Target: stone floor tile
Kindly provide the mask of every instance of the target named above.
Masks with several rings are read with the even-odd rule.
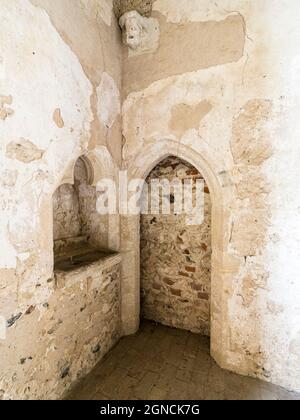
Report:
[[[285,390],[274,385],[251,378],[244,377],[221,369],[210,356],[209,339],[184,331],[177,330],[149,322],[142,322],[140,331],[136,335],[123,338],[104,358],[86,378],[82,380],[70,394],[67,399],[74,400],[174,400],[300,400],[300,395]]]
[[[108,397],[113,399],[117,399],[119,393],[119,389],[122,385],[122,378],[127,376],[127,371],[124,369],[117,367],[111,374],[109,377],[104,380],[102,380],[98,390],[102,393]]]
[[[118,387],[116,400],[130,400],[133,395],[134,390],[138,385],[140,381],[138,379],[125,375],[120,378],[120,386]]]
[[[165,400],[168,394],[168,392],[169,390],[165,388],[162,388],[156,385],[154,385],[154,386],[150,392],[148,398],[148,400],[153,401],[151,400],[156,400],[160,401],[161,400]]]
[[[102,401],[109,400],[111,399],[105,396],[105,395],[100,392],[98,392],[93,396],[92,400],[95,401]]]
[[[173,377],[172,383],[171,381],[170,388],[168,394],[168,399],[173,400],[185,400],[192,399],[188,387],[186,383],[175,378],[175,380]]]
[[[90,374],[75,387],[71,395],[72,395],[72,399],[79,400],[91,400],[93,396],[98,390],[101,385],[101,384],[93,374]]]
[[[138,385],[133,388],[133,394],[135,398],[142,400],[148,400],[154,387],[156,384],[157,379],[157,375],[155,373],[151,372],[146,372],[145,376],[143,378],[138,384]]]

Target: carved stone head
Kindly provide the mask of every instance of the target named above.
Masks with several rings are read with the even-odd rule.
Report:
[[[135,11],[131,11],[124,14],[120,19],[119,23],[123,31],[123,43],[132,49],[137,49],[141,45],[142,39],[142,33],[144,29],[144,18],[139,13]]]

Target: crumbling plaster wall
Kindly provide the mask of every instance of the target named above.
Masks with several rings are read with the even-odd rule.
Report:
[[[189,156],[202,173],[201,161],[208,176],[207,182],[216,186],[212,191],[213,211],[213,255],[212,291],[212,354],[223,367],[247,375],[254,376],[300,391],[300,307],[299,258],[300,228],[300,199],[297,193],[300,171],[298,162],[300,158],[298,113],[299,101],[299,53],[296,46],[300,39],[298,23],[300,12],[299,2],[283,0],[222,0],[217,2],[192,0],[155,0],[152,17],[158,20],[160,31],[160,43],[156,51],[132,55],[124,48],[123,69],[123,109],[124,163],[133,178],[136,174],[147,176],[158,161],[172,151],[180,157]],[[123,269],[123,289],[130,304],[123,304],[123,321],[127,332],[134,330],[138,317],[138,270],[139,252],[133,243],[139,238],[137,217],[123,219],[122,249],[132,263]]]
[[[0,399],[59,398],[72,382],[92,368],[102,355],[102,351],[87,357],[87,352],[92,350],[89,333],[85,333],[90,326],[94,298],[90,294],[86,300],[87,310],[81,313],[75,295],[80,291],[84,302],[84,284],[80,282],[72,291],[57,290],[53,275],[53,244],[52,195],[60,184],[73,182],[73,168],[78,156],[88,155],[95,173],[94,185],[104,172],[114,178],[121,161],[121,126],[120,103],[121,75],[121,37],[118,25],[112,11],[112,1],[78,0],[14,0],[1,3],[0,50],[0,171],[1,201],[0,234],[0,317],[1,327],[0,350]],[[76,313],[81,319],[81,330],[76,331],[82,342],[77,348],[69,339],[68,333],[76,339],[75,332],[64,330],[64,324],[74,323]],[[117,340],[120,329],[119,323],[112,340],[109,332],[101,345],[104,352]],[[62,372],[62,364],[71,359],[80,361],[69,372]],[[118,248],[118,229],[114,227],[113,237],[114,247]],[[101,301],[110,300],[101,292]],[[54,325],[56,333],[49,335]],[[65,337],[57,343],[57,336]],[[62,345],[66,340],[70,345]]]

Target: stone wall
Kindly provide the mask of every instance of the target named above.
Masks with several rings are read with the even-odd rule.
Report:
[[[53,278],[48,281],[55,287],[55,291],[51,296],[41,307],[32,305],[24,312],[19,312],[8,321],[8,333],[14,344],[9,344],[1,349],[3,359],[6,365],[6,376],[2,379],[0,396],[2,400],[12,398],[12,391],[20,400],[35,399],[60,399],[76,381],[85,376],[92,369],[120,338],[121,331],[120,318],[120,270],[119,263],[113,261],[108,265],[100,261],[89,268],[85,268],[67,273],[57,272]],[[21,339],[23,344],[18,344]]]
[[[115,15],[119,18],[125,13],[132,11],[139,11],[137,12],[144,16],[150,17],[151,15],[153,0],[113,0],[114,8]]]
[[[89,244],[97,248],[104,249],[108,249],[108,216],[104,215],[100,215],[97,211],[97,201],[99,194],[95,186],[90,183],[88,166],[90,163],[82,158],[77,160],[74,169],[74,184],[63,184],[58,188],[53,197],[53,204],[54,240],[59,240],[83,236]]]
[[[122,54],[120,29],[112,11],[112,0],[81,0],[15,0],[1,3],[0,52],[0,183],[1,192],[0,247],[2,251],[0,265],[0,398],[9,399],[60,398],[72,381],[89,370],[119,337],[120,331],[118,306],[119,292],[117,288],[118,276],[110,283],[108,272],[94,291],[88,290],[87,278],[68,289],[58,289],[53,276],[53,194],[61,184],[73,184],[75,162],[82,155],[90,155],[95,176],[92,183],[94,187],[105,169],[105,176],[115,177],[115,171],[121,163],[121,58]],[[77,236],[79,224],[76,220],[67,224]],[[114,242],[116,246],[118,233],[114,233]],[[107,238],[108,232],[107,225],[104,230]],[[99,343],[101,350],[96,352]]]
[[[86,267],[68,272],[55,272],[55,279],[57,291],[47,305],[45,305],[47,322],[41,344],[41,351],[43,345],[56,350],[47,361],[48,367],[46,377],[43,398],[57,399],[79,380],[89,373],[102,358],[118,341],[121,337],[120,294],[120,256],[113,256],[105,260],[99,261]]]
[[[81,167],[81,162],[80,158],[76,163],[74,170],[74,178],[75,184],[63,184],[56,190],[53,196],[53,237],[54,241],[82,236],[82,217],[83,215],[81,211],[79,191],[80,184],[87,182],[87,175],[85,171],[82,174]]]
[[[187,330],[210,336],[210,290],[211,268],[211,203],[208,188],[205,184],[204,189],[205,197],[204,220],[201,225],[187,225],[186,213],[176,214],[174,207],[174,196],[167,197],[171,202],[171,215],[153,214],[141,215],[141,287],[142,317],[170,326]],[[182,183],[186,180],[190,180],[194,183],[193,198],[195,206],[195,183],[197,179],[203,179],[200,173],[191,165],[175,157],[169,157],[154,168],[147,179],[147,183],[150,187],[151,180],[161,180],[165,179],[171,182],[178,179]],[[149,188],[149,203],[152,190]]]
[[[88,177],[87,167],[82,159],[76,175],[76,166],[75,169],[75,187],[78,192],[81,223],[81,234],[87,238],[88,243],[96,248],[105,249],[109,249],[109,242],[108,235],[109,237],[108,216],[106,215],[100,215],[97,211],[97,200],[100,193],[97,190],[96,186],[90,184]]]
[[[297,194],[299,174],[299,140],[300,127],[297,121],[299,102],[299,54],[295,45],[300,39],[300,32],[297,22],[300,12],[300,4],[295,1],[260,0],[258,4],[250,0],[223,0],[218,2],[191,0],[155,0],[152,15],[160,34],[159,43],[148,42],[155,47],[151,50],[138,49],[133,52],[124,47],[123,62],[123,108],[124,164],[133,178],[138,175],[142,177],[169,153],[191,162],[204,176],[210,188],[212,203],[212,238],[211,343],[212,355],[222,367],[246,375],[255,376],[295,390],[300,390],[299,301],[300,287],[297,281],[299,270],[299,215],[300,199]],[[131,304],[123,306],[128,318],[128,332],[133,330],[132,304],[136,321],[138,317],[139,272],[136,268],[139,258],[138,251],[127,238],[128,232],[137,232],[135,219],[130,218],[124,223],[123,248],[135,263],[126,268],[123,288],[131,299]]]
[[[54,195],[53,200],[53,224],[54,222],[53,237],[54,241],[57,240],[80,236],[81,234],[81,222],[79,208],[79,201],[78,197],[77,192],[73,185],[69,184],[64,184],[58,188]]]

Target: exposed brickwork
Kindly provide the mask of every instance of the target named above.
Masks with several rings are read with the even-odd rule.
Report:
[[[185,214],[177,215],[158,215],[150,214],[141,216],[141,273],[142,295],[142,315],[146,318],[171,326],[188,330],[206,335],[210,334],[210,286],[211,264],[211,205],[208,187],[205,184],[205,219],[203,224],[198,226],[187,226]],[[175,157],[169,157],[159,164],[151,173],[147,179],[148,185],[152,179],[166,179],[170,181],[176,178],[181,180],[188,179],[202,179],[201,174],[191,165]],[[170,198],[172,213],[174,208],[174,202],[172,194]]]

